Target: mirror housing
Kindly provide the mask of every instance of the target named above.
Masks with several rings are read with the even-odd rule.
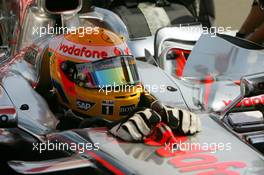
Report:
[[[16,128],[18,125],[18,120],[16,110],[14,107],[4,106],[2,107],[0,107],[0,128]]]
[[[43,7],[46,12],[50,14],[57,15],[61,15],[74,14],[80,11],[82,7],[82,0],[40,0],[40,6]]]
[[[176,41],[176,42],[184,47],[191,45],[194,45],[198,39],[199,39],[203,32],[203,29],[201,24],[199,23],[191,23],[189,24],[182,24],[169,27],[164,27],[158,30],[155,35],[154,44],[154,52],[155,50],[154,57],[156,59],[158,59],[161,54],[163,49],[162,47],[165,41]]]
[[[222,116],[222,120],[224,120],[224,118],[228,112],[232,110],[232,108],[236,106],[242,99],[260,95],[264,94],[264,73],[262,72],[263,73],[259,73],[248,75],[243,76],[240,81],[240,95],[235,99],[227,106],[223,110],[220,114]]]
[[[260,95],[264,94],[264,73],[256,73],[258,74],[247,75],[241,78],[240,89],[241,87],[241,95],[244,97],[251,97]]]

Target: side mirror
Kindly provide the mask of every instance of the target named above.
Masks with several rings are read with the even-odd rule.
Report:
[[[203,29],[201,24],[199,23],[193,23],[189,24],[182,24],[169,27],[164,27],[158,30],[155,35],[154,44],[154,52],[155,50],[154,57],[156,59],[158,59],[162,52],[164,48],[163,47],[165,41],[173,41],[178,43],[185,44],[187,43],[191,45],[194,45],[197,40],[199,39],[203,32]]]
[[[244,97],[248,97],[257,96],[263,94],[264,94],[264,73],[256,73],[258,74],[248,75],[241,78],[241,85],[240,83],[241,91],[241,95]]]
[[[17,114],[15,108],[6,106],[2,107],[0,105],[0,128],[14,128],[18,126],[18,121]]]
[[[264,73],[255,73],[257,74],[247,75],[242,77],[240,81],[240,95],[229,104],[220,114],[223,118],[221,119],[223,120],[227,113],[234,107],[243,99],[246,97],[250,97],[257,96],[263,94],[264,94]]]
[[[80,11],[82,7],[82,0],[43,0],[39,2],[43,3],[40,5],[45,8],[43,9],[50,14],[60,14],[60,15],[64,14],[64,15],[68,14],[72,14],[76,13]]]

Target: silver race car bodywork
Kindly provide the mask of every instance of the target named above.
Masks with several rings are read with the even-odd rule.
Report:
[[[43,52],[53,35],[46,35],[39,37],[33,34],[32,26],[36,24],[40,26],[56,25],[56,19],[61,17],[65,19],[64,25],[76,25],[76,20],[79,25],[95,20],[94,24],[106,22],[114,31],[127,37],[126,27],[119,22],[119,27],[108,21],[121,20],[111,12],[96,7],[94,12],[83,14],[77,14],[78,10],[82,4],[81,1],[71,13],[60,14],[48,13],[43,6],[44,0],[35,5],[29,1],[25,1],[25,12],[19,15],[21,28],[14,37],[19,41],[17,45],[3,49],[0,59],[0,109],[1,127],[6,129],[0,129],[0,146],[24,144],[37,156],[40,151],[39,144],[60,143],[82,145],[74,151],[66,149],[62,157],[56,149],[52,158],[30,157],[30,152],[25,153],[29,158],[21,156],[4,159],[12,169],[12,173],[31,174],[38,174],[65,171],[71,174],[82,174],[86,172],[97,174],[195,174],[203,175],[214,174],[250,174],[262,175],[264,171],[264,160],[260,150],[255,147],[255,143],[263,143],[261,139],[264,135],[263,128],[254,126],[262,124],[262,114],[256,106],[264,103],[262,96],[248,98],[230,112],[224,119],[221,113],[241,93],[237,81],[242,75],[260,72],[262,66],[263,48],[245,48],[220,36],[203,35],[196,44],[187,62],[182,77],[172,77],[165,58],[168,51],[172,48],[182,44],[177,36],[169,38],[165,34],[159,35],[159,39],[156,38],[155,53],[156,59],[162,60],[161,68],[139,60],[137,64],[142,81],[149,92],[166,105],[188,109],[198,114],[202,121],[203,131],[193,136],[175,136],[177,142],[173,144],[159,144],[151,142],[141,143],[125,143],[108,134],[106,128],[92,128],[63,131],[56,131],[58,120],[48,107],[47,101],[35,90],[39,87],[45,88],[48,84],[48,77],[44,66],[48,64],[43,59]],[[143,48],[153,48],[151,39],[138,41],[128,41],[138,57],[142,57]],[[249,130],[242,130],[231,124],[232,115],[239,119],[241,127],[244,120],[252,121],[252,116],[255,123]],[[200,37],[200,33],[192,33],[189,38],[191,50],[196,40]],[[219,57],[226,58],[226,66],[217,62]],[[91,144],[93,149],[84,149],[84,144]],[[239,66],[243,71],[238,71],[235,66]],[[203,79],[210,73],[210,79]],[[26,143],[19,141],[26,138]],[[171,28],[175,33],[180,31]],[[249,110],[254,112],[244,113]],[[151,57],[147,61],[153,61]],[[163,43],[160,47],[159,43]]]

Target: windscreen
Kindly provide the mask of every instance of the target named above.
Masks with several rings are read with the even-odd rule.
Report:
[[[255,73],[262,72],[264,71],[264,50],[251,50],[236,46],[230,42],[217,36],[213,37],[209,35],[203,35],[196,44],[188,59],[184,68],[183,74],[179,85],[185,99],[190,108],[201,111],[201,110],[212,111],[220,111],[239,95],[240,91],[239,81],[242,76]],[[255,97],[252,99],[245,99],[236,107],[248,107],[262,102],[261,97]]]
[[[239,80],[244,75],[262,72],[264,71],[264,50],[250,50],[239,47],[219,37],[213,37],[209,35],[203,35],[199,41],[198,41],[189,57],[183,72],[183,77],[195,77],[195,79],[203,79],[207,76],[210,75],[216,78],[223,79],[229,79],[233,81]]]

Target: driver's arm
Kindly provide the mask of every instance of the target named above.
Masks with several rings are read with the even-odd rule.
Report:
[[[264,42],[264,24],[263,24],[257,29],[256,30],[256,31],[248,36],[247,39],[251,41],[256,43],[261,44]]]
[[[252,7],[249,14],[244,22],[242,26],[237,34],[238,37],[242,37],[243,38],[248,37],[251,33],[255,31],[255,29],[259,27],[263,23],[264,17],[264,12],[262,11],[261,10],[257,1],[255,0],[252,5]],[[257,39],[256,37],[260,35],[257,32],[256,35],[249,37],[248,39],[252,41],[257,41]]]

